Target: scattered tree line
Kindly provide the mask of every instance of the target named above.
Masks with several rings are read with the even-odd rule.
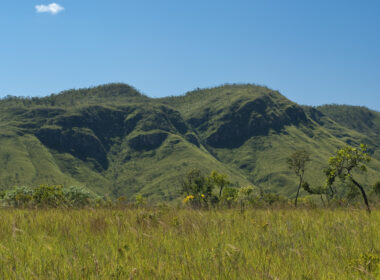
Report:
[[[182,185],[181,192],[184,196],[183,203],[193,208],[226,207],[239,206],[242,210],[247,205],[253,205],[257,206],[270,205],[277,202],[285,202],[286,198],[270,191],[256,188],[252,186],[240,187],[238,183],[233,184],[233,183],[229,181],[227,175],[213,171],[209,175],[205,175],[198,169],[192,169],[185,177],[182,181]]]
[[[371,212],[368,196],[362,184],[358,182],[354,173],[358,171],[366,172],[366,165],[371,159],[367,151],[367,147],[363,144],[358,148],[348,146],[338,149],[334,156],[329,159],[327,166],[323,171],[326,178],[326,182],[324,186],[312,187],[305,179],[305,172],[307,165],[311,160],[309,151],[303,150],[298,150],[292,153],[287,159],[287,165],[292,172],[298,177],[298,183],[294,203],[294,207],[298,206],[300,192],[301,188],[311,195],[319,195],[323,205],[343,204],[346,199],[350,201],[356,200],[358,196],[362,197],[368,212]],[[284,205],[288,203],[289,199],[267,190],[251,186],[243,187],[239,187],[238,184],[232,184],[228,179],[227,175],[213,171],[210,175],[206,176],[198,169],[192,169],[185,177],[182,181],[182,187],[181,192],[183,196],[183,203],[194,208],[202,208],[226,206],[228,207],[239,206],[243,209],[246,205],[257,206],[280,204]],[[370,191],[370,196],[380,201],[380,181],[374,185]],[[338,180],[346,189],[345,194],[345,198],[339,198],[337,188]]]
[[[356,171],[366,172],[366,165],[371,159],[364,144],[357,148],[347,146],[340,149],[328,161],[328,165],[323,171],[326,178],[325,185],[313,187],[305,180],[305,172],[307,165],[311,160],[308,152],[304,150],[294,151],[287,159],[287,165],[294,173],[298,179],[297,191],[294,201],[294,207],[298,206],[301,188],[311,195],[318,195],[324,206],[340,204],[344,201],[338,194],[337,185],[339,181],[346,191],[345,199],[353,201],[361,196],[369,213],[371,212],[370,201],[364,187],[356,178]],[[289,199],[274,192],[253,186],[240,187],[238,183],[232,183],[226,174],[213,171],[208,175],[203,174],[200,169],[191,169],[181,181],[182,204],[188,207],[199,209],[201,208],[238,207],[243,211],[246,206],[261,207],[271,205],[287,205],[291,203]],[[144,207],[149,204],[143,195],[137,194],[133,200],[129,202],[126,197],[122,196],[113,201],[109,198],[100,196],[84,187],[65,187],[58,185],[41,185],[35,188],[23,186],[0,192],[0,205],[4,207],[50,207],[74,208],[89,207],[114,207],[123,206]],[[375,201],[380,202],[380,182],[376,182],[369,192],[369,196]]]
[[[325,199],[328,203],[336,197],[337,191],[334,185],[336,186],[338,179],[344,187],[349,189],[347,196],[348,199],[353,199],[359,195],[361,195],[367,210],[370,214],[371,210],[367,194],[362,184],[358,182],[354,173],[358,171],[365,172],[367,168],[366,164],[370,162],[371,158],[368,153],[366,145],[362,144],[357,148],[348,145],[337,150],[334,156],[330,157],[328,161],[328,166],[323,170],[326,177],[326,182],[324,186],[320,186],[313,188],[304,179],[305,168],[308,162],[310,162],[310,154],[305,150],[296,151],[289,156],[287,160],[288,167],[297,175],[299,182],[294,203],[295,207],[297,207],[297,202],[301,186],[302,186],[305,191],[313,195],[319,195],[323,204],[325,205]],[[371,193],[375,196],[380,196],[380,181],[372,187]]]

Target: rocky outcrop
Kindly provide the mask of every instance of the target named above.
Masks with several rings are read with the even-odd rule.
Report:
[[[273,104],[272,100],[266,96],[243,104],[237,104],[231,106],[231,110],[223,114],[217,118],[216,124],[209,133],[206,139],[207,144],[213,147],[220,148],[231,148],[241,146],[245,141],[254,136],[267,135],[270,130],[273,130],[279,132],[287,125],[297,125],[307,122],[307,118],[302,108],[297,105],[285,105],[278,107],[278,104]]]
[[[103,169],[107,169],[108,165],[107,154],[102,142],[98,139],[90,129],[85,129],[76,127],[64,130],[62,127],[43,127],[35,134],[38,138],[45,146],[63,153],[69,153],[78,158],[84,161],[87,161],[92,159],[96,161]]]
[[[141,134],[133,138],[129,139],[128,143],[131,148],[138,151],[147,150],[151,150],[159,147],[164,142],[168,135],[167,133],[163,132],[154,132],[156,133],[142,134]]]
[[[200,147],[200,144],[198,138],[192,133],[190,133],[186,135],[185,138],[187,141],[193,144],[198,147]]]

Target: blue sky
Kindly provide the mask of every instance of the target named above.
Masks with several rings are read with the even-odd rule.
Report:
[[[197,87],[208,87],[228,83],[257,83],[278,90],[290,99],[302,104],[315,105],[329,103],[339,103],[363,105],[380,111],[380,5],[380,1],[320,0],[311,1],[265,0],[189,0],[110,0],[106,1],[70,0],[47,1],[43,0],[3,0],[0,11],[0,96],[10,95],[41,96],[72,88],[87,87],[110,82],[125,82],[153,97],[181,94]],[[57,3],[55,13],[43,12],[50,9],[52,3]]]

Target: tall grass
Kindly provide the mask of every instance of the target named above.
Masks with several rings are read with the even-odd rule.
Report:
[[[364,210],[323,210],[319,209],[307,210],[248,210],[243,213],[235,210],[204,211],[169,209],[138,209],[114,210],[110,209],[82,210],[0,210],[0,279],[7,279],[380,279],[380,211],[376,209],[370,217]]]

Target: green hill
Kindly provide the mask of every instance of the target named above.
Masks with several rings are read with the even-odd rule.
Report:
[[[0,185],[3,189],[18,185],[35,185],[40,183],[74,185],[85,185],[99,193],[115,196],[125,195],[130,198],[139,192],[155,200],[172,200],[178,196],[181,178],[192,168],[196,167],[207,173],[214,170],[228,174],[230,180],[242,186],[249,184],[271,189],[289,196],[293,195],[296,188],[295,179],[286,166],[285,159],[294,150],[304,148],[311,152],[313,160],[306,174],[308,181],[316,185],[325,182],[321,171],[336,148],[345,144],[367,143],[374,157],[367,175],[361,178],[368,184],[378,179],[376,174],[380,171],[380,155],[378,151],[380,128],[380,113],[360,107],[329,105],[315,108],[297,105],[269,88],[252,85],[229,85],[190,92],[182,96],[154,99],[143,95],[130,86],[122,84],[111,84],[87,89],[71,90],[42,98],[29,98],[7,97],[0,101]]]

